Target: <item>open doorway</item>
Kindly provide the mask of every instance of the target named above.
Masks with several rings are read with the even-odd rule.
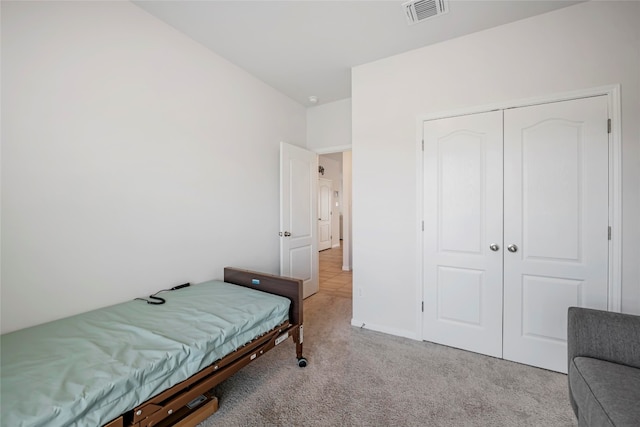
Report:
[[[318,158],[319,163],[319,190],[331,184],[330,194],[328,198],[326,192],[319,191],[319,207],[328,200],[331,208],[327,215],[330,219],[330,244],[323,245],[323,250],[319,251],[319,278],[320,292],[326,293],[336,296],[352,298],[351,238],[351,151],[320,154]],[[325,233],[327,229],[324,216],[319,214],[319,227],[324,227]]]

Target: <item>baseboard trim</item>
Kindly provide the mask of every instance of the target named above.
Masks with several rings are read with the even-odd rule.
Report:
[[[401,329],[391,328],[385,326],[368,323],[357,319],[352,319],[351,324],[352,326],[373,331],[380,332],[391,335],[398,336],[414,340],[421,341],[421,340],[415,332]]]

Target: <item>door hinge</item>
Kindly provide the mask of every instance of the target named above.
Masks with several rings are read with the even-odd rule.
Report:
[[[423,220],[421,225],[422,231],[424,231],[424,222]]]
[[[421,311],[424,312],[424,301],[422,301],[421,306]]]
[[[612,229],[610,225],[608,228],[608,240],[611,240],[612,236]]]
[[[612,130],[612,124],[611,119],[608,119],[607,124],[607,133],[609,133],[610,134]]]
[[[422,141],[422,150],[424,153],[424,138]]]

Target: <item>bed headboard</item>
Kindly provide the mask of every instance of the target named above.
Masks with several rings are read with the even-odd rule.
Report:
[[[302,280],[298,279],[262,273],[230,267],[224,267],[224,281],[230,283],[274,294],[289,298],[291,302],[289,315],[290,323],[303,325],[303,299]]]

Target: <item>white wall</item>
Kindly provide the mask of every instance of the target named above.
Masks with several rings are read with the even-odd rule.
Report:
[[[353,322],[375,329],[416,338],[420,337],[418,260],[416,117],[426,114],[613,84],[621,83],[622,114],[622,184],[623,200],[622,223],[622,272],[623,312],[640,313],[640,24],[640,2],[588,2],[353,68],[353,183],[354,299]]]
[[[143,295],[187,281],[196,282],[222,277],[223,266],[232,265],[275,273],[278,269],[278,177],[279,141],[304,145],[306,136],[306,109],[128,2],[2,2],[2,274],[1,331],[6,332]]]
[[[307,109],[307,148],[318,153],[326,153],[343,152],[342,190],[341,194],[343,219],[343,269],[352,270],[351,222],[351,160],[352,134],[352,103],[350,98],[316,106]]]
[[[307,148],[313,151],[322,153],[339,151],[343,151],[351,148],[351,132],[352,128],[351,117],[351,98],[307,108]]]

